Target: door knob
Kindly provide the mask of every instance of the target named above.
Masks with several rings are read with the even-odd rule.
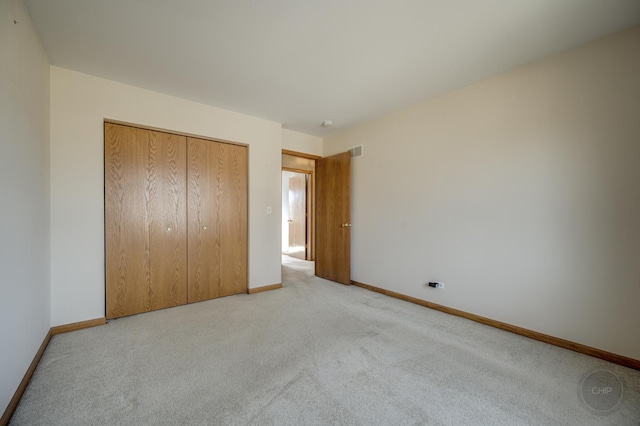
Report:
[[[345,223],[340,225],[342,226],[340,227],[349,227],[353,226],[349,223]]]

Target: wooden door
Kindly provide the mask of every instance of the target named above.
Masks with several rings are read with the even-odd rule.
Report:
[[[350,284],[350,204],[351,154],[348,152],[316,160],[316,251],[315,272],[317,276],[348,285]]]
[[[245,292],[247,288],[247,147],[221,143],[195,138],[188,138],[188,254],[188,303]]]
[[[186,138],[161,132],[154,132],[127,126],[105,123],[105,271],[106,318],[114,318],[186,303],[186,204],[185,199],[186,175]]]
[[[157,304],[152,303],[152,309],[156,309],[187,304],[187,227],[186,204],[186,137],[162,132],[150,131],[149,136],[148,189],[149,264],[152,289],[158,289],[156,294],[150,294],[150,300],[159,299]]]
[[[307,176],[302,173],[297,173],[289,179],[289,246],[288,255],[304,260],[306,259],[306,230],[307,226],[306,201]]]

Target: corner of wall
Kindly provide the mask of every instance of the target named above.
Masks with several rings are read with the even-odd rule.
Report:
[[[0,72],[0,137],[3,142],[0,146],[0,196],[4,202],[0,212],[0,221],[11,225],[3,228],[0,240],[0,269],[3,281],[12,284],[0,287],[0,322],[8,325],[2,337],[3,349],[0,353],[0,411],[9,404],[50,328],[50,222],[49,213],[50,183],[50,81],[48,57],[32,23],[24,3],[20,0],[0,1],[0,57],[2,61]]]

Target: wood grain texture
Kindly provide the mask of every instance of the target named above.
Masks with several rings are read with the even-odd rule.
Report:
[[[219,226],[221,250],[219,260],[221,273],[220,290],[220,296],[224,296],[247,292],[247,246],[248,236],[247,232],[248,212],[248,156],[246,147],[219,143],[218,156],[219,187],[221,192],[218,197],[220,201],[218,221]]]
[[[220,266],[218,261],[220,257],[220,241],[218,229],[219,202],[218,195],[219,191],[218,172],[217,167],[218,143],[194,138],[188,138],[188,161],[187,165],[188,181],[188,291],[188,303],[201,301],[219,297]]]
[[[296,173],[309,174],[309,175],[313,173],[314,172],[304,169],[298,168],[282,167],[282,171],[287,171]]]
[[[247,291],[248,294],[253,294],[268,291],[279,289],[283,287],[281,283],[270,285],[254,288],[249,288]]]
[[[289,219],[288,223],[289,229],[289,248],[288,255],[294,257],[304,260],[307,259],[306,241],[307,219],[306,209],[307,201],[306,195],[307,179],[306,175],[299,173],[289,178]]]
[[[104,325],[106,324],[106,318],[100,318],[62,325],[53,327],[51,327],[51,336],[61,334],[87,328]]]
[[[246,147],[247,145],[243,143],[237,142],[232,140],[228,140],[217,138],[210,138],[187,132],[180,131],[164,128],[146,125],[142,125],[135,123],[120,120],[116,120],[111,118],[105,118],[104,122],[107,123],[119,125],[151,131],[156,131],[164,133],[169,133],[173,135],[188,137],[192,137],[197,139],[201,139],[221,143]]]
[[[148,297],[150,311],[151,310],[187,304],[187,252],[186,197],[186,137],[159,132],[149,132],[148,192],[149,248],[149,260],[151,280]]]
[[[248,206],[247,169],[247,147],[214,142],[195,138],[188,138],[188,303],[245,292],[247,288],[247,210]]]
[[[429,308],[474,321],[483,324],[546,343],[604,360],[627,367],[640,370],[640,360],[635,359],[616,354],[570,341],[534,331],[506,323],[434,303],[370,285],[354,281],[351,281],[353,285],[392,297],[403,300]]]
[[[350,224],[350,204],[351,156],[348,152],[316,160],[316,246],[315,275],[347,285],[350,285],[350,226],[341,226],[345,224]]]
[[[10,420],[18,405],[41,358],[53,334],[52,334],[51,328],[45,336],[41,345],[35,355],[24,376],[9,403],[0,419],[0,426],[4,426],[8,425]]]
[[[186,303],[187,246],[186,237],[186,137],[137,128],[105,123],[105,233],[106,255],[106,318],[114,318],[179,305]]]
[[[244,292],[247,287],[248,154],[247,147],[105,122],[105,184],[106,318],[114,318]]]
[[[147,176],[148,154],[148,131],[134,128],[105,123],[105,251],[106,318],[114,318],[146,311],[150,308],[148,296],[152,290],[149,263],[149,247],[148,206],[149,198]]]
[[[316,160],[322,158],[321,156],[310,154],[295,151],[283,149],[282,154],[294,156],[307,159]]]

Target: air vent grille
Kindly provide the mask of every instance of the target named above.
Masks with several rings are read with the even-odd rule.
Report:
[[[358,157],[363,156],[363,146],[361,145],[349,149],[348,151],[351,153],[351,157]]]

